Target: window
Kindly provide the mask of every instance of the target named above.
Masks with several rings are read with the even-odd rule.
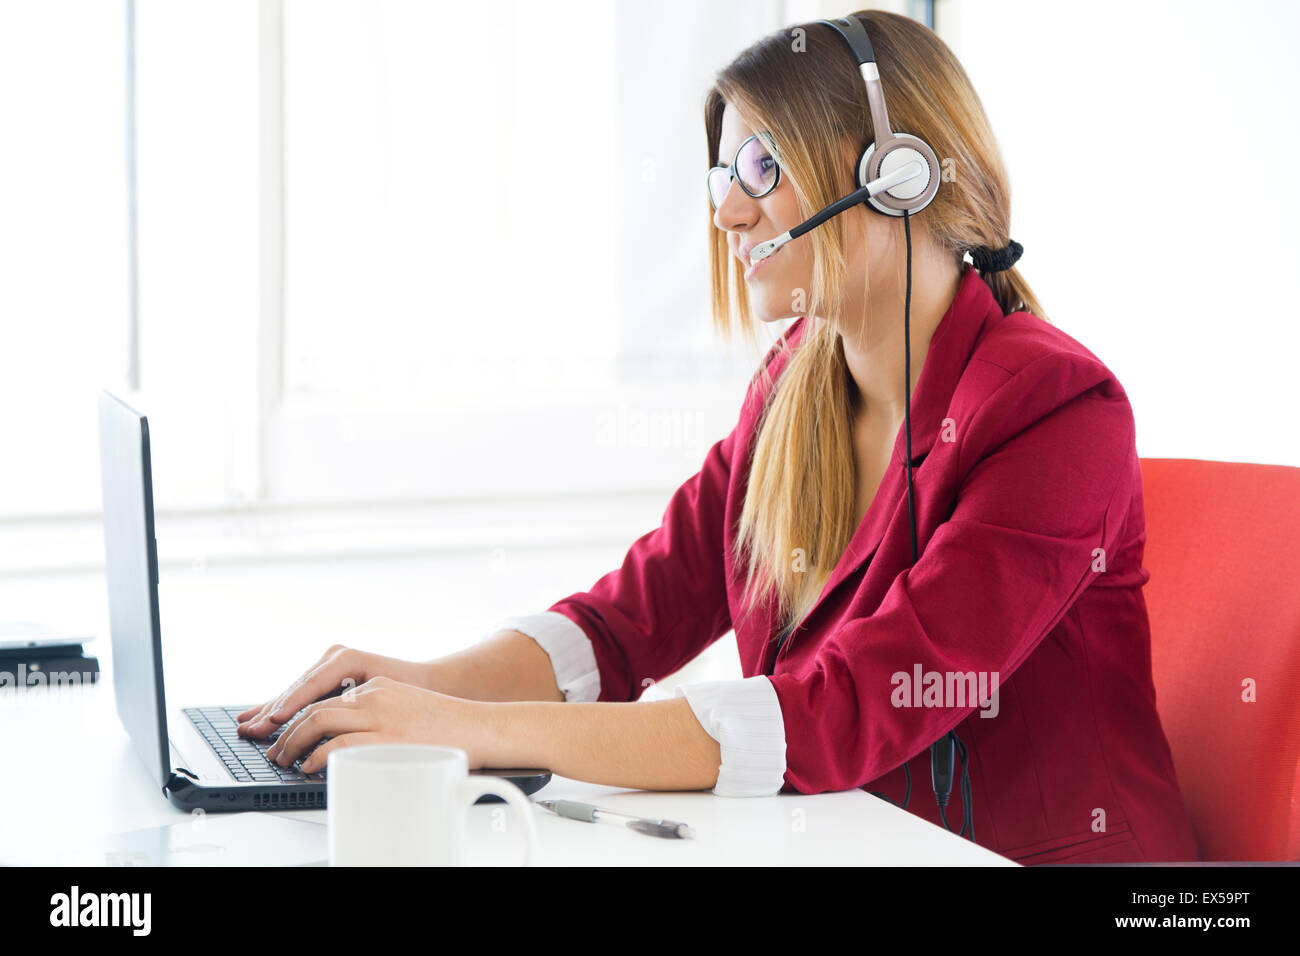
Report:
[[[95,399],[99,381],[106,376],[125,375],[128,352],[124,125],[126,25],[122,5],[88,0],[53,0],[44,3],[0,4],[0,124],[7,133],[0,158],[0,436],[0,515],[29,515],[99,508]]]
[[[100,505],[95,397],[110,387],[150,416],[159,512],[275,502],[344,501],[670,489],[694,471],[709,445],[730,428],[757,355],[746,345],[716,343],[708,321],[701,104],[712,73],[737,49],[782,22],[781,2],[645,5],[600,3],[259,2],[55,0],[0,9],[5,121],[27,147],[4,152],[0,243],[10,265],[0,297],[6,338],[0,361],[5,403],[34,413],[5,416],[5,448],[38,450],[32,467],[2,470],[0,513],[96,516]]]
[[[584,2],[475,4],[472,12],[446,4],[287,1],[284,8],[284,395],[269,424],[268,493],[279,499],[533,494],[671,488],[697,470],[708,447],[730,429],[758,355],[745,345],[714,342],[709,321],[702,104],[712,73],[739,47],[780,24],[780,3],[626,4]]]
[[[491,4],[180,0],[56,0],[0,8],[1,114],[17,145],[0,157],[0,250],[8,267],[0,292],[0,395],[7,409],[0,432],[9,459],[27,464],[0,470],[0,517],[12,566],[97,566],[102,559],[96,395],[108,387],[150,417],[157,513],[207,541],[196,553],[238,552],[224,537],[248,528],[248,514],[315,504],[355,512],[341,523],[356,530],[374,518],[373,507],[479,502],[457,527],[519,526],[519,514],[591,513],[565,532],[590,522],[608,535],[620,501],[636,529],[660,515],[665,494],[696,470],[709,446],[731,428],[760,350],[715,342],[708,316],[702,101],[714,71],[746,44],[790,18],[781,0],[656,4],[498,2]],[[298,527],[322,513],[293,510]]]

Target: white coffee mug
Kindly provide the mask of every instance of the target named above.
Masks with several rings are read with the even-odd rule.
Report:
[[[536,850],[534,806],[516,785],[501,777],[468,776],[467,752],[459,748],[406,744],[343,747],[329,753],[326,770],[329,861],[331,866],[465,866],[465,840],[468,807],[479,797],[488,793],[503,798],[522,820],[525,838],[523,865],[530,865]]]

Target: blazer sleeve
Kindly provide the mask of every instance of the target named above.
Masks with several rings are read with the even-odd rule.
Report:
[[[980,703],[972,700],[964,707],[895,707],[891,701],[899,672],[994,673],[1003,684],[1093,581],[1096,549],[1112,547],[1140,481],[1131,408],[1121,387],[1100,362],[1076,353],[1055,353],[1038,358],[1012,374],[971,414],[967,427],[957,426],[959,486],[953,513],[937,527],[916,564],[897,575],[877,608],[846,620],[820,645],[814,660],[797,671],[779,672],[771,678],[783,715],[787,745],[785,782],[801,793],[857,788],[898,767],[960,724]]]

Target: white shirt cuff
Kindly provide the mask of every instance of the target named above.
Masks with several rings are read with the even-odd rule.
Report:
[[[591,642],[583,630],[566,616],[553,610],[535,614],[509,617],[503,620],[481,640],[486,641],[505,631],[520,631],[535,640],[550,657],[557,686],[565,696],[566,702],[596,702],[600,695],[600,676]]]
[[[713,793],[720,796],[766,796],[776,794],[783,786],[786,767],[786,742],[783,717],[775,689],[765,675],[736,680],[705,682],[675,688],[676,697],[685,696],[702,728],[721,745],[721,762],[717,781]]]

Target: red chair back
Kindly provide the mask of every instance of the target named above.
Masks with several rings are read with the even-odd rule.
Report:
[[[1147,534],[1144,563],[1151,576],[1144,589],[1152,633],[1152,662],[1158,709],[1172,752],[1182,792],[1205,860],[1300,860],[1300,468],[1184,459],[1141,459]]]

